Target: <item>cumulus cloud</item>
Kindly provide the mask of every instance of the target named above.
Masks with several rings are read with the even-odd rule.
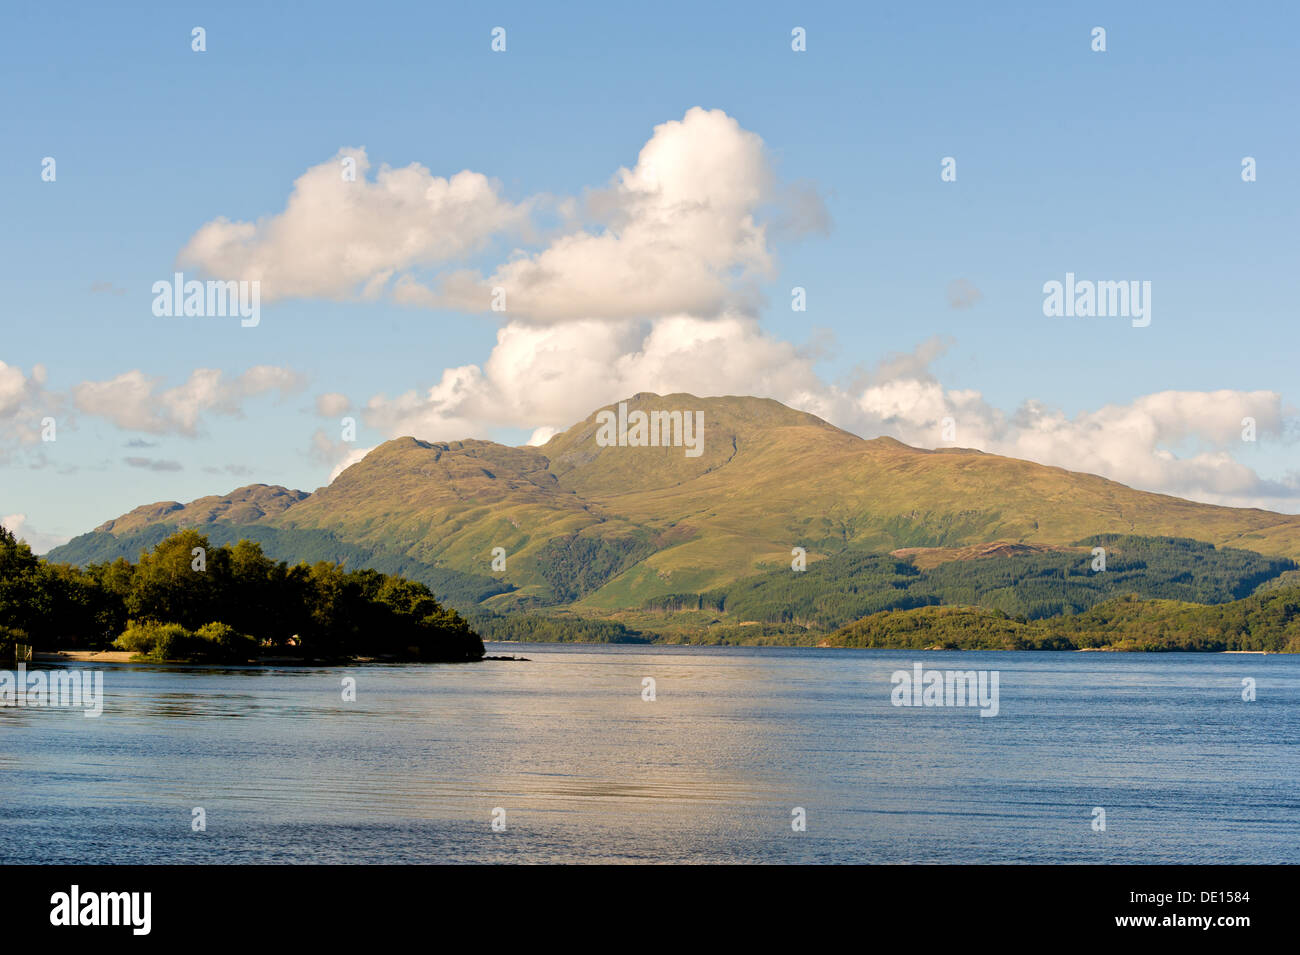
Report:
[[[886,433],[915,446],[932,447],[953,444],[1105,476],[1131,486],[1215,503],[1293,509],[1300,500],[1300,484],[1262,478],[1231,454],[1242,449],[1243,418],[1254,418],[1259,436],[1283,437],[1288,416],[1279,393],[1264,391],[1167,391],[1141,396],[1128,403],[1112,403],[1072,416],[1038,401],[1027,401],[1009,414],[989,404],[978,391],[945,388],[939,381],[900,378],[876,383],[855,396],[849,427],[859,433]],[[951,419],[956,439],[943,442],[944,419]]]
[[[332,483],[343,471],[362,460],[374,447],[369,448],[355,449],[348,452],[333,468],[327,479],[327,483]]]
[[[351,400],[343,394],[332,392],[318,395],[315,402],[317,413],[323,417],[335,417],[345,414],[351,407]]]
[[[25,374],[20,367],[12,366],[0,361],[0,419],[13,419],[22,408],[41,396],[47,376],[44,366],[37,364],[29,375]]]
[[[774,179],[761,139],[724,112],[695,107],[678,120],[658,125],[632,168],[620,168],[609,187],[589,195],[587,205],[603,226],[561,235],[539,252],[519,255],[486,277],[463,271],[445,277],[438,290],[425,289],[410,279],[397,283],[398,300],[481,312],[490,307],[494,288],[504,289],[506,310],[512,319],[552,322],[591,318],[620,319],[681,313],[710,317],[754,299],[753,282],[771,276],[774,262],[767,241],[767,227],[757,219],[761,207],[774,198]],[[800,194],[804,207],[816,199]],[[818,216],[800,208],[802,218]]]
[[[38,444],[41,440],[44,417],[56,415],[62,406],[62,398],[46,389],[47,371],[42,364],[34,365],[29,375],[19,367],[0,361],[0,441],[6,446],[22,446]],[[0,446],[0,463],[7,461],[11,453],[8,447]]]
[[[255,222],[233,221],[223,217],[205,224],[191,237],[178,256],[178,263],[222,279],[260,280],[264,300],[300,297],[339,299],[374,297],[394,274],[417,267],[437,265],[478,250],[493,236],[529,230],[530,201],[515,205],[500,196],[500,185],[482,174],[465,170],[443,179],[416,162],[398,169],[382,164],[372,180],[367,175],[371,167],[365,148],[345,148],[333,158],[310,168],[297,179],[283,211]],[[354,163],[355,179],[347,179],[348,162]]]
[[[387,295],[401,304],[482,312],[504,303],[495,347],[483,362],[445,369],[427,390],[375,395],[360,408],[363,419],[382,434],[446,440],[482,435],[498,428],[529,428],[535,445],[604,404],[640,391],[755,395],[775,398],[868,438],[885,433],[917,446],[960,445],[1103,475],[1132,485],[1204,500],[1294,509],[1300,498],[1300,481],[1263,479],[1239,460],[1241,418],[1253,417],[1261,436],[1281,437],[1294,417],[1275,392],[1165,391],[1070,414],[1033,400],[1009,411],[990,404],[978,390],[945,387],[930,368],[952,343],[934,338],[842,383],[824,382],[815,371],[816,352],[764,333],[757,320],[759,284],[776,274],[772,237],[828,230],[830,219],[814,187],[779,183],[761,139],[724,112],[696,107],[654,129],[631,165],[580,197],[534,197],[512,204],[490,178],[467,170],[444,180],[421,166],[381,167],[371,179],[365,150],[347,149],[299,177],[282,212],[256,222],[209,221],[189,240],[179,259],[221,278],[262,279],[264,295],[364,299]],[[193,433],[201,412],[229,408],[219,385],[200,371],[185,386],[155,395],[155,383],[136,372],[78,390],[78,408],[109,408],[109,416],[141,431]],[[317,431],[311,453],[336,474],[366,453]],[[951,308],[971,308],[983,297],[973,282],[957,278],[945,290]],[[354,407],[344,396],[328,392],[315,401],[321,417],[339,416]],[[476,258],[517,236],[523,247],[483,268]],[[557,211],[559,223],[542,229],[538,216]],[[350,159],[359,173],[351,183],[340,173]],[[956,442],[942,440],[948,418],[956,428]]]
[[[35,554],[42,555],[54,548],[68,542],[71,538],[67,536],[43,533],[37,530],[28,523],[27,516],[21,513],[0,516],[0,524],[14,534],[19,540],[25,540]]]
[[[631,168],[619,168],[609,183],[578,197],[533,196],[517,204],[504,199],[496,182],[468,170],[443,180],[416,163],[400,169],[382,166],[372,181],[365,176],[371,166],[363,149],[343,149],[335,158],[311,168],[298,179],[283,211],[253,224],[220,218],[201,226],[182,250],[177,261],[219,278],[259,279],[265,298],[304,297],[363,299],[388,294],[402,304],[480,312],[503,309],[510,320],[546,323],[592,318],[614,321],[682,313],[706,318],[756,302],[756,283],[773,275],[773,256],[767,245],[769,228],[783,235],[827,231],[830,217],[812,184],[778,184],[760,138],[722,111],[694,107],[680,119],[657,125]],[[530,242],[486,274],[464,267],[465,259],[508,235]],[[340,164],[355,161],[357,180],[345,181]],[[540,214],[559,214],[560,224],[542,228]]]
[[[535,429],[529,438],[525,443],[526,446],[534,447],[538,447],[545,444],[553,437],[560,432],[558,428],[550,426],[543,426]]]
[[[789,343],[767,336],[752,317],[730,315],[714,320],[677,316],[652,322],[614,323],[592,320],[545,326],[511,323],[498,331],[496,346],[485,363],[446,369],[438,383],[423,393],[413,391],[393,397],[374,396],[363,409],[366,422],[387,435],[412,434],[431,440],[450,440],[475,435],[493,427],[566,428],[598,406],[639,391],[755,394],[811,397],[812,358]]]
[[[132,370],[105,381],[80,383],[72,391],[75,406],[84,413],[108,419],[120,428],[154,434],[197,435],[205,413],[239,417],[245,399],[276,391],[283,397],[301,389],[304,380],[297,373],[287,368],[263,365],[253,367],[233,379],[216,369],[195,369],[185,383],[169,389],[160,389],[160,379]]]
[[[748,394],[774,398],[867,438],[885,434],[919,447],[962,446],[1105,476],[1129,485],[1215,503],[1294,510],[1300,502],[1300,481],[1264,479],[1232,455],[1242,448],[1242,418],[1253,418],[1260,438],[1284,439],[1293,416],[1277,393],[1266,391],[1165,391],[1084,411],[1072,417],[1042,402],[1028,401],[1009,413],[992,405],[976,390],[945,387],[930,366],[952,346],[950,339],[930,338],[909,353],[889,356],[847,384],[826,383],[816,374],[814,354],[765,333],[753,318],[733,314],[712,321],[681,315],[649,322],[573,322],[544,327],[514,322],[498,331],[497,344],[486,362],[445,369],[439,382],[424,392],[374,396],[363,409],[368,423],[389,437],[407,434],[432,441],[481,436],[498,427],[533,428],[528,444],[539,444],[600,406],[642,391],[707,395]],[[942,440],[949,417],[955,429],[955,440]]]

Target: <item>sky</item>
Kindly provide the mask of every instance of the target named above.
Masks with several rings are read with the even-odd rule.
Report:
[[[1132,486],[1208,502],[1300,513],[1296,317],[1300,142],[1295,116],[1300,15],[1291,4],[1133,3],[570,5],[177,3],[15,5],[0,36],[0,297],[0,520],[41,552],[141,504],[219,494],[253,482],[315,490],[384,439],[542,441],[609,403],[638,392],[770,396],[868,438],[887,433],[917,447],[965,446],[1106,476]],[[257,282],[257,317],[157,314],[155,283],[183,280]],[[1048,283],[1136,281],[1147,315],[1045,315]]]

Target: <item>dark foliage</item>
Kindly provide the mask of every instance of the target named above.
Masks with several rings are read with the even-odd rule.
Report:
[[[598,589],[607,581],[655,551],[654,545],[648,541],[631,538],[608,539],[591,536],[572,535],[568,537],[551,539],[539,551],[537,557],[538,568],[553,593],[556,603],[570,602]]]
[[[489,640],[504,641],[601,643],[650,643],[653,637],[628,628],[619,622],[583,619],[569,616],[557,617],[538,615],[480,613],[470,615],[474,629]]]
[[[36,559],[27,546],[0,527],[0,628],[26,633],[35,646],[104,649],[133,627],[149,645],[145,652],[157,658],[159,641],[184,657],[235,659],[254,647],[265,653],[295,654],[313,658],[379,657],[444,661],[475,660],[484,654],[482,642],[460,615],[439,603],[425,584],[373,570],[348,571],[326,560],[292,566],[267,558],[258,542],[243,539],[232,546],[213,546],[207,537],[194,530],[179,531],[159,542],[134,565],[123,558],[82,568]],[[165,633],[140,628],[148,624],[176,625]]]

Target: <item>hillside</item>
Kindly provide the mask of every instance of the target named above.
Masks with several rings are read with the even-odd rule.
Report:
[[[842,628],[820,642],[822,646],[928,649],[932,648],[1007,650],[1038,649],[1072,650],[1089,649],[1156,651],[1235,651],[1300,652],[1300,588],[1273,589],[1238,601],[1210,606],[1172,600],[1145,600],[1129,596],[1108,601],[1076,616],[1029,622],[1015,620],[998,611],[980,607],[932,607],[875,614]]]
[[[1111,597],[1126,595],[1214,604],[1240,599],[1297,568],[1290,559],[1266,557],[1243,549],[1221,548],[1188,539],[1097,535],[1078,548],[950,560],[926,567],[890,556],[845,552],[820,561],[801,574],[782,568],[698,595],[672,595],[646,600],[642,610],[703,610],[757,623],[788,624],[816,632],[830,631],[872,613],[934,605],[980,605],[1026,621],[1078,614]],[[1109,557],[1104,572],[1092,569],[1091,547],[1102,546]]]
[[[640,394],[627,400],[627,413],[673,410],[700,412],[704,426],[698,457],[674,447],[602,447],[597,440],[603,408],[540,447],[513,448],[487,441],[426,442],[407,437],[386,442],[314,494],[258,484],[186,504],[167,502],[140,507],[51,552],[50,559],[81,564],[137,554],[179,527],[198,527],[217,544],[249,536],[279,560],[337,560],[420,579],[455,606],[497,611],[564,605],[595,614],[634,608],[670,595],[701,594],[790,565],[792,547],[806,548],[810,567],[836,554],[890,554],[919,568],[1019,559],[1077,560],[1080,542],[1099,534],[1181,538],[1283,558],[1300,557],[1300,517],[1258,510],[1218,507],[1135,490],[1097,476],[961,449],[921,450],[884,437],[868,441],[769,399]],[[508,557],[504,573],[492,569],[492,550],[500,546]]]

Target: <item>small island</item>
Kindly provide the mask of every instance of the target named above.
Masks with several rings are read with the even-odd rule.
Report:
[[[289,564],[267,558],[258,542],[243,539],[231,546],[211,546],[207,537],[193,528],[175,532],[133,563],[123,558],[82,568],[43,560],[5,528],[0,527],[0,659],[13,660],[16,646],[29,647],[38,653],[66,650],[127,651],[135,662],[233,663],[340,663],[370,661],[471,662],[484,659],[483,641],[457,612],[440,604],[425,584],[367,569],[349,570],[331,562]]]

